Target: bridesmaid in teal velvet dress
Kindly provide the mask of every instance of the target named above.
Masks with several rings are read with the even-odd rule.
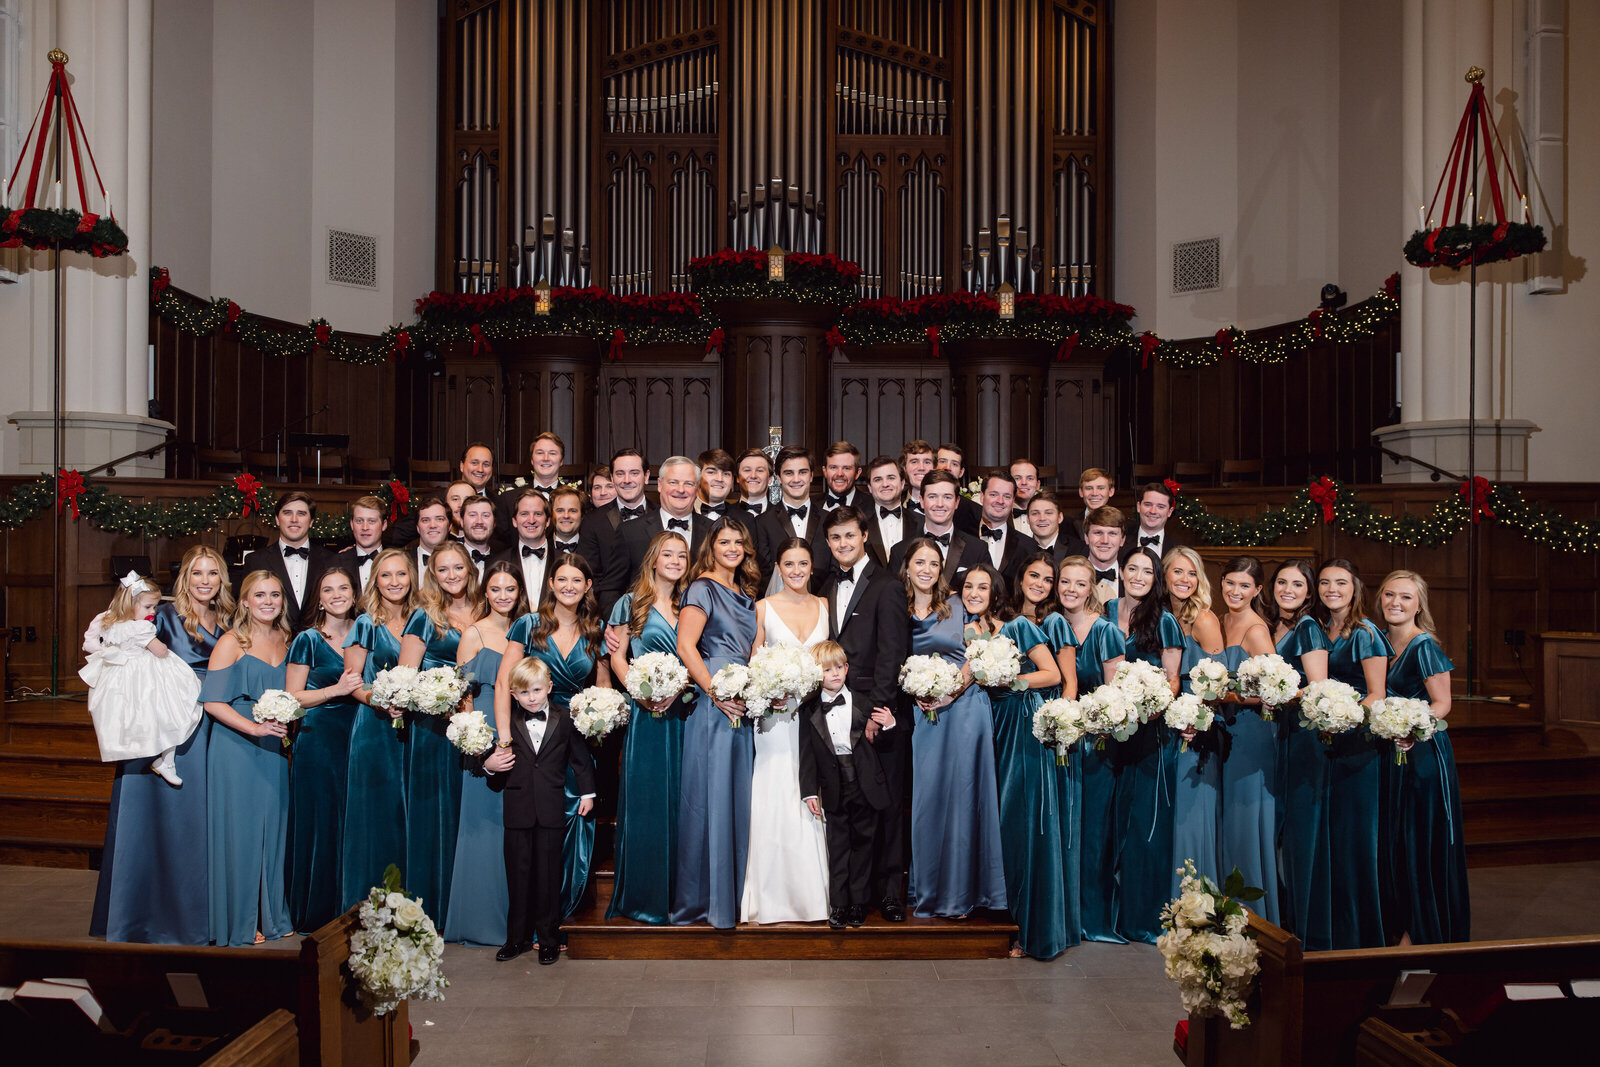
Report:
[[[381,884],[387,865],[394,864],[406,874],[406,832],[404,786],[405,735],[393,725],[400,711],[371,705],[371,685],[379,672],[398,665],[403,630],[416,608],[416,575],[410,551],[386,548],[373,562],[371,576],[358,604],[362,611],[345,642],[345,669],[362,674],[364,686],[352,694],[361,705],[351,735],[341,875],[342,911],[366,898],[373,887]]]
[[[454,865],[462,783],[459,753],[445,736],[449,715],[428,715],[407,713],[404,771],[407,869],[403,873],[407,891],[420,897],[426,910],[439,921],[448,914],[451,877]],[[464,546],[452,541],[433,551],[423,578],[419,606],[408,621],[402,637],[399,665],[427,670],[442,667],[456,668],[461,633],[477,619],[481,604],[476,567]]]
[[[276,575],[261,569],[244,577],[231,627],[217,642],[200,695],[207,714],[217,722],[208,751],[209,808],[207,826],[211,940],[218,946],[239,946],[281,938],[293,932],[286,899],[285,857],[289,787],[285,724],[253,720],[254,702],[269,689],[283,689],[290,628],[284,609],[284,591]]]
[[[1273,722],[1262,719],[1259,703],[1252,698],[1246,703],[1230,692],[1226,703],[1228,744],[1223,761],[1219,870],[1228,873],[1237,866],[1247,885],[1263,889],[1264,897],[1251,905],[1251,910],[1276,925],[1280,920],[1277,838],[1279,793],[1278,744]],[[1258,611],[1264,576],[1258,559],[1240,555],[1224,564],[1221,590],[1225,612],[1222,622],[1225,644],[1223,661],[1233,672],[1249,657],[1274,652],[1270,629]]]
[[[1389,879],[1388,858],[1379,847],[1382,794],[1382,759],[1389,756],[1363,728],[1332,737],[1328,796],[1328,834],[1331,875],[1331,949],[1383,947],[1386,942],[1384,925],[1385,889]],[[1318,573],[1318,594],[1329,642],[1329,675],[1354,687],[1366,706],[1385,696],[1388,661],[1392,651],[1386,638],[1364,614],[1364,589],[1355,568],[1345,559],[1326,561]]]
[[[538,656],[546,663],[552,679],[551,701],[565,712],[575,694],[592,685],[609,686],[611,673],[604,659],[604,626],[595,596],[592,570],[584,557],[570,553],[555,557],[547,570],[547,591],[536,612],[519,617],[509,630],[495,690],[496,729],[498,736],[509,737],[511,700],[508,682],[511,669],[525,656]],[[569,768],[566,784],[567,823],[563,846],[562,917],[571,916],[583,898],[592,865],[595,836],[595,817],[578,814],[582,798]]]
[[[340,914],[344,895],[340,881],[350,740],[359,705],[351,696],[363,684],[360,674],[346,669],[342,650],[356,616],[356,599],[351,579],[345,570],[335,567],[324,572],[317,581],[317,603],[308,619],[308,627],[295,636],[289,648],[285,686],[307,711],[297,726],[291,765],[288,846],[288,904],[294,928],[304,934],[318,929]]]
[[[614,854],[615,882],[606,918],[624,917],[655,924],[667,923],[672,905],[685,714],[689,707],[675,694],[662,694],[642,705],[634,701],[623,747]],[[608,644],[616,644],[609,663],[620,687],[625,685],[630,660],[652,652],[676,656],[678,612],[686,586],[689,546],[682,534],[665,531],[652,539],[631,592],[619,599],[608,622]]]
[[[1279,904],[1280,925],[1302,939],[1307,949],[1328,949],[1331,944],[1331,905],[1327,898],[1331,883],[1329,871],[1327,789],[1332,752],[1311,732],[1299,729],[1297,707],[1293,702],[1277,709],[1279,789],[1278,835],[1282,891]],[[1313,613],[1315,572],[1310,560],[1296,559],[1280,564],[1273,576],[1271,595],[1265,605],[1264,618],[1272,629],[1275,650],[1299,674],[1300,686],[1327,678],[1329,640]]]
[[[1220,717],[1208,731],[1194,733],[1174,757],[1173,869],[1168,896],[1177,897],[1182,879],[1178,869],[1186,859],[1192,859],[1200,873],[1211,877],[1220,885],[1229,868],[1220,861],[1218,838],[1222,804],[1222,752],[1227,734]],[[1180,691],[1186,693],[1193,691],[1189,673],[1201,660],[1223,661],[1223,639],[1221,625],[1212,609],[1212,592],[1204,565],[1195,550],[1179,545],[1166,554],[1164,567],[1169,609],[1179,624],[1183,638],[1183,653],[1179,668]]]
[[[1079,872],[1081,936],[1086,940],[1122,943],[1126,940],[1117,933],[1117,870],[1122,834],[1115,822],[1116,759],[1120,743],[1110,736],[1098,739],[1085,736],[1074,749],[1079,755]],[[1106,618],[1097,595],[1094,568],[1085,556],[1065,557],[1059,566],[1057,586],[1058,616],[1066,623],[1076,647],[1075,666],[1079,696],[1111,681],[1124,659],[1125,640],[1114,624]]]
[[[441,931],[445,941],[484,946],[505,944],[509,894],[504,858],[503,797],[489,788],[483,761],[488,753],[471,756],[458,753],[461,782],[460,812],[450,887],[450,902]],[[472,705],[493,727],[495,684],[512,622],[530,610],[522,585],[523,577],[519,563],[498,559],[485,568],[482,616],[463,633],[458,652],[458,665],[470,684]]]
[[[962,592],[963,605],[974,619],[968,631],[999,634],[1013,641],[1021,656],[1019,681],[1027,686],[1020,691],[1010,687],[988,688],[994,716],[994,735],[1002,853],[1009,909],[1018,926],[1018,936],[1010,955],[1052,959],[1067,948],[1067,920],[1060,788],[1061,780],[1053,750],[1040,744],[1033,734],[1034,713],[1043,702],[1042,692],[1059,688],[1062,677],[1041,628],[1034,621],[1014,614],[1004,600],[1004,581],[992,565],[982,564],[967,571]]]
[[[1406,762],[1398,764],[1386,755],[1380,756],[1389,815],[1385,821],[1385,844],[1393,881],[1391,930],[1399,932],[1401,943],[1464,942],[1470,940],[1470,908],[1459,787],[1449,734],[1441,729],[1428,741],[1405,744]],[[1391,573],[1379,588],[1379,605],[1388,627],[1386,636],[1395,650],[1387,676],[1388,696],[1428,701],[1436,718],[1446,718],[1451,706],[1450,675],[1453,665],[1436,640],[1425,581],[1414,572],[1401,570]]]
[[[1115,816],[1122,843],[1118,875],[1117,932],[1127,940],[1153,942],[1160,932],[1160,912],[1170,898],[1173,841],[1174,763],[1179,746],[1177,735],[1158,718],[1142,726],[1121,748],[1122,771],[1115,796]],[[1125,638],[1124,655],[1129,660],[1142,660],[1163,669],[1175,694],[1183,648],[1182,629],[1168,608],[1161,562],[1150,548],[1134,548],[1124,553],[1121,573],[1124,595],[1107,605],[1107,614]]]
[[[202,945],[209,943],[209,887],[205,847],[208,814],[206,769],[212,718],[203,715],[192,735],[176,750],[175,769],[185,786],[175,790],[152,771],[149,759],[118,761],[107,818],[105,841],[89,933],[110,941]],[[156,609],[156,635],[174,655],[186,662],[204,684],[210,657],[235,608],[222,555],[209,546],[195,546],[184,554],[173,588],[173,601]]]

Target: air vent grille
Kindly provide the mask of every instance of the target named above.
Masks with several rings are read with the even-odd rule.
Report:
[[[327,268],[328,282],[371,289],[377,289],[377,239],[372,236],[330,228],[328,235]]]
[[[1220,236],[1174,243],[1172,258],[1172,291],[1176,294],[1200,292],[1219,289],[1221,285],[1220,252]]]

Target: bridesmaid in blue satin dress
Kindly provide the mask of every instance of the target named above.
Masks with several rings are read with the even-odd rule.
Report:
[[[614,850],[615,882],[606,918],[624,917],[655,924],[667,923],[671,911],[685,724],[684,715],[690,707],[675,694],[662,694],[644,706],[634,701],[624,742]],[[677,616],[686,584],[689,546],[682,534],[664,531],[653,539],[644,556],[640,574],[629,594],[619,599],[608,622],[608,644],[614,635],[618,646],[609,658],[619,686],[625,685],[630,659],[653,652],[677,656]]]
[[[1115,822],[1114,798],[1117,778],[1117,755],[1120,743],[1110,736],[1098,739],[1086,736],[1074,748],[1079,757],[1079,876],[1081,936],[1086,940],[1122,943],[1126,940],[1117,933],[1117,872],[1122,834]],[[1075,666],[1079,696],[1110,682],[1124,659],[1125,643],[1122,633],[1105,616],[1096,592],[1095,569],[1085,556],[1063,558],[1058,569],[1057,594],[1058,616],[1067,626],[1076,647]]]
[[[1160,912],[1170,898],[1173,841],[1174,763],[1179,746],[1177,735],[1158,718],[1142,726],[1120,749],[1123,768],[1115,796],[1116,818],[1123,842],[1118,873],[1118,934],[1131,941],[1153,942],[1160,932]],[[1125,552],[1121,572],[1124,595],[1107,605],[1107,614],[1125,636],[1125,657],[1161,667],[1176,693],[1184,640],[1177,620],[1168,609],[1161,563],[1151,548],[1135,548]]]
[[[342,650],[356,616],[356,596],[348,572],[336,567],[325,571],[317,581],[317,604],[310,615],[307,628],[294,637],[289,649],[285,686],[307,711],[298,725],[292,748],[288,842],[289,912],[296,931],[313,932],[340,914],[344,895],[340,881],[350,740],[359,705],[351,696],[362,684],[361,675],[346,669]]]
[[[572,553],[555,556],[547,570],[547,591],[536,612],[518,617],[509,630],[495,690],[496,735],[510,737],[510,670],[525,656],[539,656],[548,666],[552,684],[551,701],[564,712],[575,694],[592,685],[609,686],[611,673],[604,659],[604,624],[599,614],[591,568],[583,557]],[[587,886],[593,859],[596,826],[593,814],[580,815],[578,810],[583,796],[577,793],[575,780],[569,768],[566,780],[566,828],[563,845],[562,917],[569,916],[577,909]]]
[[[999,815],[993,713],[988,693],[973,682],[965,660],[965,628],[974,621],[958,597],[947,595],[939,546],[931,538],[919,537],[909,543],[900,575],[910,591],[911,655],[938,655],[961,667],[963,688],[952,697],[917,703],[924,717],[916,722],[912,738],[912,792],[910,896],[915,916],[965,918],[974,908],[1003,909],[1008,907]]]
[[[1279,786],[1278,835],[1282,892],[1279,903],[1280,925],[1300,938],[1308,950],[1331,948],[1327,818],[1328,778],[1332,754],[1314,733],[1299,729],[1297,706],[1291,703],[1277,709]],[[1284,562],[1276,569],[1264,616],[1272,630],[1275,650],[1299,673],[1301,685],[1328,678],[1328,638],[1313,613],[1315,574],[1311,561],[1299,559]]]
[[[1227,873],[1237,866],[1247,885],[1261,888],[1265,894],[1250,909],[1276,925],[1280,920],[1277,844],[1279,794],[1278,744],[1274,723],[1262,718],[1258,701],[1244,702],[1229,693],[1226,704],[1228,745],[1223,762],[1219,871]],[[1238,556],[1224,564],[1222,582],[1224,649],[1223,661],[1232,672],[1249,657],[1274,652],[1271,631],[1257,609],[1264,586],[1261,564],[1252,556]]]
[[[459,753],[445,736],[449,715],[407,714],[404,768],[407,867],[403,872],[406,891],[419,896],[430,915],[440,922],[448,913],[451,876],[454,866],[462,784]],[[481,605],[477,569],[464,546],[452,541],[433,551],[423,578],[419,608],[408,621],[402,637],[399,665],[425,670],[456,666],[461,633],[477,619]]]
[[[370,704],[371,685],[379,672],[398,665],[402,634],[416,607],[416,575],[410,551],[386,548],[373,562],[370,577],[358,605],[362,611],[345,642],[345,669],[362,674],[364,686],[352,694],[361,705],[351,735],[341,875],[342,911],[368,896],[372,887],[381,884],[387,865],[394,864],[406,873],[406,833],[404,786],[405,736],[393,725],[400,712]]]
[[[1328,798],[1328,836],[1330,861],[1331,949],[1384,947],[1385,889],[1389,879],[1388,857],[1380,851],[1382,757],[1388,757],[1364,728],[1332,737]],[[1329,675],[1354,687],[1366,706],[1385,695],[1389,659],[1393,652],[1386,638],[1364,614],[1364,588],[1352,563],[1337,558],[1324,563],[1318,574],[1318,594],[1329,640]]]
[[[1229,867],[1221,861],[1218,840],[1222,803],[1222,751],[1226,743],[1226,732],[1220,719],[1208,731],[1195,733],[1174,757],[1173,862],[1168,896],[1177,897],[1182,879],[1178,871],[1185,859],[1192,859],[1200,873],[1212,877],[1220,886]],[[1224,661],[1222,627],[1211,608],[1213,601],[1209,579],[1202,561],[1193,549],[1179,545],[1168,552],[1163,563],[1170,611],[1178,622],[1183,635],[1183,653],[1179,668],[1180,691],[1187,694],[1193,690],[1188,672],[1202,660]]]
[[[1380,755],[1387,808],[1384,848],[1391,860],[1393,916],[1389,926],[1406,943],[1464,942],[1470,940],[1470,907],[1459,787],[1449,734],[1441,729],[1430,741],[1414,742],[1406,749],[1406,762],[1398,764],[1385,753]],[[1379,605],[1388,627],[1385,635],[1395,650],[1387,676],[1388,696],[1427,701],[1439,720],[1450,714],[1450,662],[1434,635],[1426,582],[1414,572],[1401,570],[1390,573],[1378,590]]]
[[[1018,926],[1018,936],[1010,954],[1050,960],[1065,950],[1068,943],[1060,786],[1062,781],[1052,748],[1046,748],[1033,736],[1033,719],[1046,691],[1059,690],[1061,674],[1041,628],[1034,621],[1014,614],[1003,598],[1004,582],[993,566],[984,563],[966,572],[961,599],[977,631],[998,633],[1014,642],[1021,655],[1020,691],[1007,687],[989,689],[993,713],[1002,855],[1009,908]]]
[[[148,758],[117,762],[90,933],[109,941],[201,945],[209,943],[209,897],[205,846],[207,819],[207,754],[213,719],[202,715],[195,731],[176,751],[176,771],[185,784],[176,790],[152,772]],[[210,656],[236,606],[226,580],[227,566],[219,552],[207,546],[194,546],[183,556],[173,588],[173,600],[156,611],[156,635],[173,654],[188,663],[204,684]]]
[[[743,897],[750,819],[750,799],[754,762],[754,725],[736,727],[744,710],[743,701],[719,701],[707,692],[712,676],[725,665],[749,662],[757,626],[755,599],[761,585],[749,529],[737,519],[722,518],[706,533],[689,573],[689,585],[682,598],[677,630],[677,655],[701,693],[684,727],[676,860],[670,921],[675,924],[705,922],[720,929],[736,926]]]
[[[217,946],[241,946],[281,938],[294,932],[287,907],[285,865],[289,779],[285,724],[253,720],[254,702],[269,689],[283,689],[291,629],[284,610],[284,591],[277,576],[260,569],[244,577],[230,631],[218,639],[200,695],[207,714],[217,721],[208,750],[209,810],[207,824],[207,851],[210,886],[210,938]]]
[[[460,812],[450,887],[449,908],[441,928],[445,941],[483,946],[496,946],[505,944],[509,894],[504,858],[503,797],[489,788],[483,761],[488,753],[471,756],[458,753],[461,782]],[[472,705],[493,727],[495,686],[513,620],[528,614],[529,606],[523,590],[523,571],[518,563],[501,559],[488,565],[484,574],[482,616],[463,633],[458,652],[458,665],[471,686]]]

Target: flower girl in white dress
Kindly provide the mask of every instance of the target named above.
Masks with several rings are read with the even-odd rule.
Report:
[[[824,825],[805,806],[799,786],[799,723],[795,709],[768,714],[757,722],[750,814],[749,846],[740,921],[758,923],[825,921],[828,917],[828,868]],[[794,537],[780,547],[776,569],[784,584],[781,590],[757,603],[756,647],[784,644],[810,648],[828,638],[827,601],[808,592],[813,562],[806,542]]]
[[[169,654],[166,645],[156,637],[154,615],[161,594],[153,582],[130,571],[121,581],[107,610],[94,618],[86,632],[83,647],[89,659],[78,675],[90,688],[88,703],[103,761],[154,758],[150,768],[175,788],[183,784],[174,766],[174,749],[193,733],[204,711],[197,702],[201,681],[185,661]]]

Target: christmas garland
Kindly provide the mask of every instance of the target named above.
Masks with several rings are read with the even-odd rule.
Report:
[[[786,253],[784,257],[784,280],[774,281],[768,278],[767,253],[752,247],[741,252],[729,249],[690,260],[688,268],[692,290],[707,302],[742,300],[780,299],[801,303],[818,303],[848,306],[857,301],[856,287],[861,274],[860,266],[831,254]]]
[[[860,301],[844,313],[837,328],[844,340],[856,345],[903,344],[927,341],[934,345],[976,338],[1011,338],[1043,341],[1064,347],[1057,355],[1067,359],[1078,344],[1093,347],[1118,347],[1129,343],[1132,336],[1128,324],[1135,309],[1091,296],[1065,297],[1049,294],[1017,294],[1013,318],[1002,319],[995,294],[963,292],[952,294],[936,294],[908,300],[885,298]]]
[[[545,315],[537,312],[539,292],[532,285],[475,294],[433,292],[417,300],[418,330],[431,341],[473,343],[475,353],[491,349],[490,340],[509,340],[548,335],[578,335],[613,344],[620,330],[628,343],[671,343],[704,344],[716,324],[704,311],[699,296],[686,293],[618,295],[597,287],[557,287],[550,290],[550,309]]]
[[[0,225],[0,248],[23,247],[42,250],[59,247],[61,251],[86,253],[96,258],[104,258],[126,253],[129,239],[113,217],[93,214],[80,214],[77,210],[32,207],[12,210],[0,207],[4,220]]]

